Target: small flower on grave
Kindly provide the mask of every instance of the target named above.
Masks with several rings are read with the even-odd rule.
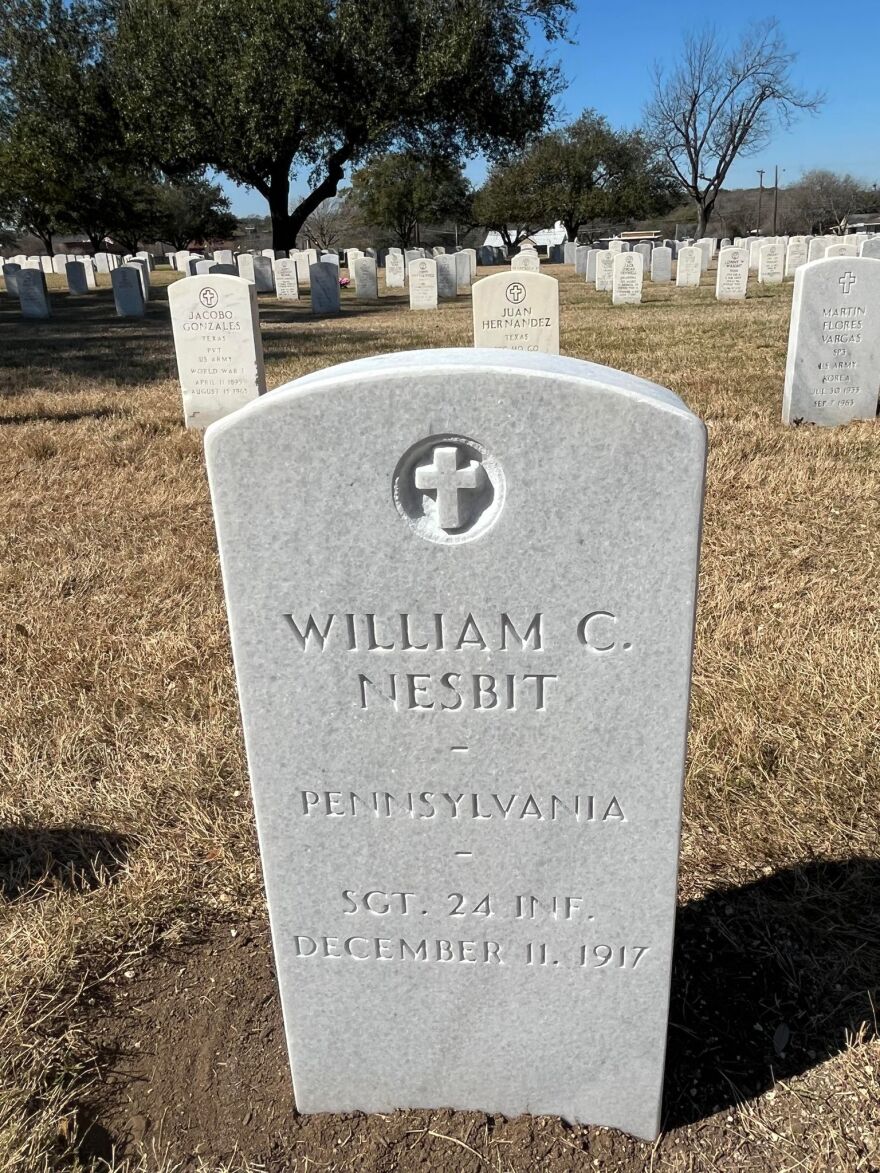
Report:
[[[345,276],[339,277],[339,285],[341,288],[345,288],[349,286],[350,282],[350,278]]]

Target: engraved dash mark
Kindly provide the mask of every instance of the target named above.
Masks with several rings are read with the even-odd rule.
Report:
[[[472,857],[473,853],[469,851],[456,851],[454,855],[461,857]]]
[[[468,746],[451,746],[451,752],[456,753],[466,753],[470,751]]]

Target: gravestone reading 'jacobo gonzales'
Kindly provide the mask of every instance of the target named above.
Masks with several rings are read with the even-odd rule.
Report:
[[[704,425],[669,391],[617,371],[559,357],[487,350],[430,350],[363,360],[319,372],[282,387],[208,429],[206,451],[297,1106],[305,1112],[444,1107],[504,1113],[550,1113],[654,1137],[658,1129],[666,1031],[705,449]]]
[[[255,284],[244,278],[212,274],[182,279],[169,287],[168,294],[186,427],[202,428],[236,410],[265,391],[266,387]]]
[[[520,351],[559,355],[559,283],[555,277],[531,271],[517,271],[489,276],[478,281],[472,287],[474,335],[474,343],[477,348],[501,348]]]
[[[809,422],[827,426],[876,417],[880,384],[880,260],[847,256],[823,259],[800,266],[795,275],[783,401],[783,422]]]

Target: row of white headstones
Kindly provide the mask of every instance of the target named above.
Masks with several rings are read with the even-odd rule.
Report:
[[[749,274],[756,263],[759,282],[778,283],[791,271],[795,280],[783,409],[784,421],[834,424],[875,417],[880,379],[880,328],[875,320],[880,302],[880,236],[845,241],[813,238],[723,242],[718,257],[716,296],[721,301],[745,298]],[[203,427],[266,391],[256,296],[261,287],[256,275],[267,271],[278,298],[298,300],[300,280],[308,280],[313,313],[330,314],[339,312],[339,258],[313,260],[314,249],[284,258],[240,254],[235,265],[176,253],[176,265],[195,274],[168,288],[187,426]],[[528,247],[512,260],[510,270],[473,284],[474,345],[536,353],[559,354],[559,293],[556,279],[541,273],[537,251]],[[427,257],[422,250],[394,250],[385,257],[386,287],[408,287],[411,310],[436,310],[440,298],[456,298],[461,287],[470,287],[477,270],[475,249]],[[629,252],[626,242],[612,241],[609,250],[575,248],[575,264],[589,277],[591,263],[596,265],[596,289],[611,289],[614,304],[640,303],[646,249],[650,249],[652,281],[670,281],[672,247],[641,244]],[[149,295],[151,259],[146,253],[115,267],[108,263],[118,315],[142,316]],[[22,313],[36,318],[50,315],[44,270],[29,259],[28,266],[4,265],[7,288],[19,297]],[[712,255],[714,241],[700,241],[678,248],[677,285],[697,284]],[[348,262],[363,300],[378,299],[377,259],[349,249]],[[81,271],[94,274],[88,259],[64,260],[69,281],[74,274],[78,292],[91,288]]]
[[[876,417],[880,377],[880,258],[834,256],[800,266],[796,271],[782,417],[788,423],[813,422],[828,425]],[[187,427],[204,427],[266,391],[255,284],[232,275],[211,273],[178,281],[168,291]],[[486,277],[472,284],[474,346],[480,348],[499,348],[530,353],[560,354],[559,283],[554,277],[524,268]],[[420,257],[409,263],[410,304],[413,308],[437,309],[437,259]],[[311,266],[311,289],[321,288],[323,263]],[[613,258],[616,271],[634,255],[619,253]],[[728,252],[744,257],[743,249],[722,249],[721,258]]]

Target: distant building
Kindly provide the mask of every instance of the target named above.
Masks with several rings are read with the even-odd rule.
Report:
[[[538,248],[548,248],[552,245],[562,245],[567,239],[567,233],[562,224],[558,222],[553,228],[545,229],[529,234],[528,239]],[[504,242],[500,234],[493,231],[488,233],[483,243],[485,246],[503,248]]]
[[[846,226],[845,230],[847,233],[862,232],[868,232],[875,233],[880,232],[880,213],[876,212],[868,213],[855,213],[849,214],[846,218]]]

